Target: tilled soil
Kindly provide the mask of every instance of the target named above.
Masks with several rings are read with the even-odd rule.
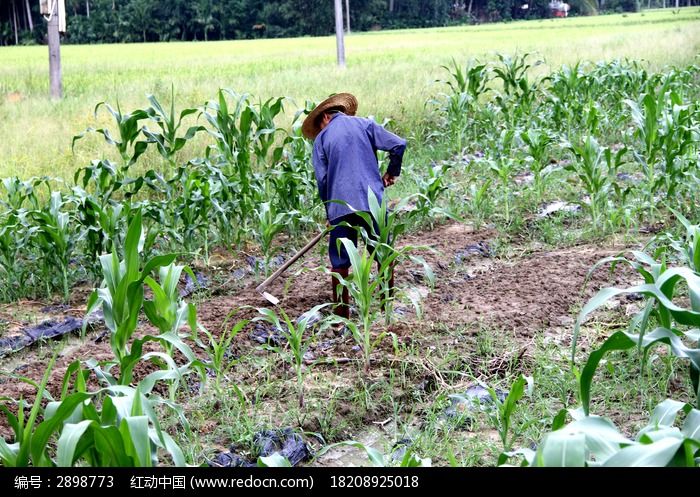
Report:
[[[397,269],[396,285],[404,291],[426,295],[423,304],[423,320],[451,327],[479,323],[514,332],[526,342],[537,332],[552,327],[572,326],[575,306],[580,305],[601,287],[630,280],[630,275],[620,271],[612,275],[604,268],[599,269],[583,289],[590,267],[602,258],[620,252],[622,247],[599,247],[591,245],[537,252],[510,260],[501,260],[493,257],[489,247],[496,234],[491,230],[472,231],[468,226],[452,222],[430,231],[404,237],[404,243],[425,248],[420,252],[436,273],[436,287],[429,292],[418,265],[408,263]],[[290,316],[295,318],[316,305],[325,303],[331,300],[330,277],[323,272],[328,263],[317,251],[274,283],[267,291],[280,299],[280,306]],[[234,293],[214,296],[198,304],[198,318],[207,329],[216,335],[233,326],[234,319],[255,317],[255,308],[271,306],[255,291],[256,281],[245,281],[244,286]],[[35,388],[15,378],[15,374],[39,381],[44,373],[49,357],[45,350],[35,346],[20,353],[4,358],[0,386],[1,396],[32,401]],[[84,343],[77,342],[65,348],[58,359],[51,376],[49,391],[54,395],[58,394],[65,370],[72,361],[89,359],[106,360],[112,358],[108,337],[99,338],[101,329],[89,334]],[[408,305],[398,304],[398,327],[415,335],[427,329],[435,329],[419,323]],[[249,328],[234,340],[237,355],[247,353],[259,346],[251,337]],[[351,343],[345,340],[345,344],[333,352],[335,357],[352,354]],[[0,433],[6,437],[9,433],[4,418],[0,423]],[[421,335],[423,342],[430,342],[430,337]],[[144,326],[140,333],[152,332]]]

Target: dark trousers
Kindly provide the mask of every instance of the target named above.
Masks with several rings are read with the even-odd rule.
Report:
[[[333,221],[329,239],[329,255],[332,268],[341,269],[347,269],[351,267],[351,262],[348,253],[341,241],[339,249],[337,241],[341,238],[348,238],[356,247],[358,239],[358,229],[364,229],[370,240],[376,240],[379,229],[375,219],[373,218],[374,230],[370,228],[365,220],[360,216],[353,213],[337,219]],[[369,246],[370,254],[374,248]]]

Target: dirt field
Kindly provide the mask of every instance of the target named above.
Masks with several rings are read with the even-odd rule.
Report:
[[[630,279],[627,274],[611,274],[605,269],[598,270],[584,288],[587,273],[592,265],[602,258],[621,251],[622,247],[600,247],[586,245],[547,251],[534,251],[507,259],[494,257],[491,248],[496,233],[489,230],[473,231],[467,226],[452,222],[431,231],[406,237],[404,243],[429,247],[421,252],[435,271],[437,284],[433,290],[427,287],[418,266],[407,264],[397,270],[397,284],[404,296],[409,293],[422,297],[422,319],[418,319],[412,305],[405,298],[396,304],[396,320],[388,328],[401,344],[418,344],[419,348],[456,347],[467,361],[475,346],[468,335],[481,326],[499,330],[519,343],[519,356],[526,356],[536,334],[552,335],[559,346],[568,348],[576,309],[599,288]],[[293,318],[315,306],[330,301],[329,278],[322,270],[326,261],[319,250],[270,287],[270,292],[281,299],[280,306]],[[244,277],[232,288],[229,278],[205,295],[198,297],[198,316],[204,327],[217,334],[231,323],[227,319],[232,310],[240,309],[235,316],[249,318],[255,315],[255,308],[268,305],[254,290],[256,282],[252,277]],[[343,377],[355,375],[360,354],[351,339],[339,339],[328,332],[309,349],[314,360],[326,358],[333,361],[333,366],[315,365],[314,375],[306,379],[309,396],[325,395],[315,383],[323,375],[321,383],[342,381]],[[2,394],[8,398],[33,400],[34,387],[17,379],[16,374],[40,381],[50,355],[45,345],[35,345],[3,359]],[[54,396],[58,393],[66,367],[77,359],[109,359],[111,355],[108,338],[99,326],[89,332],[84,342],[74,337],[66,339],[51,378],[49,390]],[[71,306],[48,307],[44,304],[25,302],[4,309],[2,317],[10,328],[21,328],[30,319],[37,321],[69,315],[81,317],[84,307],[79,306],[86,292],[78,292]],[[268,355],[254,338],[261,325],[252,324],[236,338],[230,353],[237,357]],[[370,374],[382,376],[381,366],[396,360],[389,340],[385,340],[376,351],[373,360],[379,367]],[[255,371],[248,368],[233,369],[233,381],[243,388],[255,388],[258,381]],[[270,399],[270,410],[277,411],[295,399],[293,393],[289,399]],[[440,381],[440,373],[432,374],[424,364],[426,374],[416,376],[415,381]],[[378,412],[365,421],[376,423],[385,413]],[[342,450],[329,455],[331,463],[344,454]],[[9,435],[8,426],[2,425],[2,435]],[[311,422],[303,428],[312,430],[318,427]],[[215,430],[210,421],[203,430]],[[372,433],[363,435],[372,443]],[[150,331],[144,327],[141,333]]]

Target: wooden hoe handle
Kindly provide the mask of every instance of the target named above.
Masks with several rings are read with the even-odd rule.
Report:
[[[327,231],[326,229],[316,236],[310,241],[292,257],[287,261],[256,288],[257,293],[262,293],[268,285],[278,278],[279,276],[307,252],[312,248],[323,238]]]

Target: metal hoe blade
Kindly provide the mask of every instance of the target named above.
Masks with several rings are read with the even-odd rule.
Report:
[[[275,306],[279,303],[279,299],[278,299],[266,291],[264,291],[260,293],[260,294],[273,305],[275,305]]]

